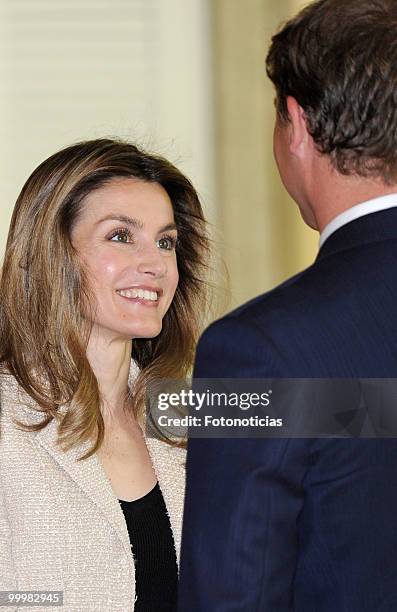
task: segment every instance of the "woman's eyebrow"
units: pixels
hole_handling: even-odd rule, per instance
[[[144,226],[143,225],[142,221],[135,218],[130,217],[126,215],[115,213],[110,213],[96,222],[97,225],[105,221],[110,220],[115,220],[130,226],[135,229],[142,230]],[[158,231],[160,233],[165,231],[176,230],[177,228],[176,224],[173,222],[166,225]]]
[[[167,231],[176,230],[177,230],[177,227],[175,223],[170,223],[168,224],[159,230],[159,233]]]
[[[115,213],[109,213],[109,214],[97,221],[96,224],[99,224],[105,221],[110,220],[115,220],[133,227],[136,229],[143,229],[143,223],[135,218],[130,217],[126,215]]]

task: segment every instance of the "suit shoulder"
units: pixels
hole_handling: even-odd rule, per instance
[[[296,317],[307,312],[307,299],[315,292],[317,272],[314,265],[285,281],[273,289],[251,299],[216,321],[210,326],[219,329],[223,327],[229,327],[253,330],[257,333],[260,329],[263,333],[267,329],[273,329],[277,320],[282,319],[283,326],[292,317]]]
[[[210,354],[220,361],[228,354],[228,368],[233,361],[236,371],[240,371],[240,362],[244,362],[244,371],[249,372],[252,378],[263,375],[282,376],[286,372],[302,376],[313,369],[312,364],[314,357],[318,352],[323,356],[322,336],[333,333],[333,329],[338,323],[338,317],[333,315],[326,294],[328,290],[322,283],[322,275],[321,266],[314,265],[271,290],[253,299],[214,322],[203,335],[197,353],[200,358],[200,371],[207,371],[207,366],[202,366]],[[222,371],[228,372],[225,366]]]

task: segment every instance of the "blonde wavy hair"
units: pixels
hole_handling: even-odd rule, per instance
[[[115,179],[128,177],[162,185],[170,198],[178,231],[177,258],[179,281],[173,301],[163,320],[162,332],[154,339],[133,339],[132,356],[140,370],[133,389],[132,409],[138,418],[144,412],[147,383],[162,378],[184,378],[190,374],[197,341],[207,307],[207,284],[205,279],[209,260],[209,239],[201,205],[193,185],[176,167],[161,157],[149,154],[129,142],[112,139],[96,139],[75,144],[59,151],[40,164],[28,179],[17,200],[11,220],[0,281],[0,370],[13,375],[21,386],[37,404],[44,417],[40,423],[19,425],[25,429],[39,431],[55,418],[59,421],[58,440],[65,451],[86,441],[94,440],[93,447],[79,459],[86,459],[97,451],[104,439],[104,423],[100,409],[101,399],[97,380],[90,366],[86,353],[95,307],[87,276],[71,241],[71,232],[84,206],[84,197]],[[68,409],[60,419],[59,407],[68,403]]]

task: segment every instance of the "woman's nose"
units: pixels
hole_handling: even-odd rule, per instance
[[[165,275],[167,270],[166,262],[163,255],[159,251],[158,246],[148,249],[143,250],[140,255],[140,259],[138,263],[137,269],[140,274],[145,274],[150,275],[154,277],[161,277]]]

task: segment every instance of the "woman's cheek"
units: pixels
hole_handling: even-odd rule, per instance
[[[175,274],[173,281],[173,286],[171,291],[170,292],[169,303],[167,309],[168,310],[171,305],[173,300],[175,296],[176,291],[178,286],[179,278],[178,273]]]
[[[116,276],[119,267],[117,259],[114,255],[108,254],[98,254],[92,258],[91,266],[93,270],[95,276],[98,281],[103,282],[105,278],[111,280]]]

